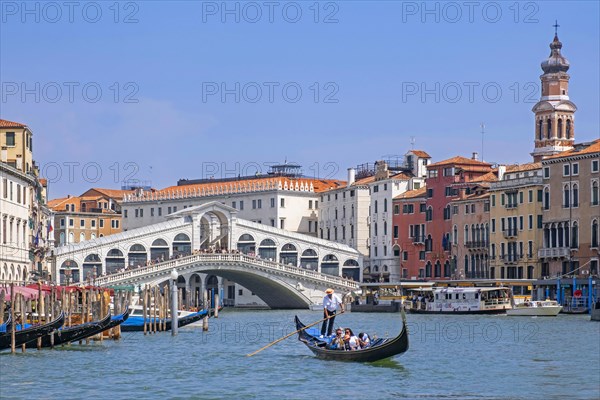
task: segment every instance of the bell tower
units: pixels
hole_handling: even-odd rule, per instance
[[[562,44],[558,39],[557,30],[558,26],[556,22],[554,39],[550,45],[551,52],[549,58],[540,63],[543,73],[540,77],[541,81],[541,100],[531,109],[535,114],[535,131],[534,150],[531,154],[536,162],[540,161],[544,158],[572,148],[574,143],[574,114],[577,109],[574,103],[570,101],[568,93],[568,84],[570,77],[567,73],[570,65],[567,59],[561,54]]]

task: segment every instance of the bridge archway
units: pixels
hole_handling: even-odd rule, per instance
[[[167,242],[162,238],[158,238],[153,241],[150,250],[150,254],[151,260],[155,261],[160,259],[161,260],[169,260],[169,246]]]
[[[359,281],[360,279],[360,269],[359,265],[357,261],[352,259],[349,259],[344,262],[342,269],[342,276],[355,281]]]
[[[238,239],[237,244],[237,250],[244,254],[255,254],[256,252],[256,245],[255,238],[251,235],[246,233],[241,235]]]
[[[83,279],[88,280],[101,275],[102,263],[100,256],[94,253],[86,256],[83,263]]]
[[[173,256],[179,256],[179,255],[183,256],[191,254],[191,242],[190,238],[187,234],[183,233],[179,233],[174,237],[172,244],[172,252]]]
[[[259,248],[258,255],[259,253],[260,258],[268,260],[277,260],[277,245],[275,241],[269,238],[268,238],[261,241]]]
[[[301,256],[300,262],[300,266],[303,268],[312,270],[317,271],[319,266],[319,262],[318,253],[313,249],[308,249],[304,250]]]
[[[125,267],[125,259],[122,251],[118,249],[114,248],[107,253],[105,260],[105,266],[107,274],[112,274]]]
[[[201,271],[212,275],[207,278],[207,290],[215,286],[208,281],[218,282],[218,276],[237,283],[246,288],[261,299],[272,309],[306,309],[311,303],[310,299],[300,294],[296,289],[291,287],[284,282],[266,274],[237,270],[233,269],[229,270],[213,270]],[[215,292],[215,297],[218,292],[218,283]]]
[[[339,275],[339,262],[338,258],[334,255],[333,254],[329,254],[325,256],[324,257],[321,264],[321,272],[325,274],[337,276]]]
[[[195,273],[190,276],[188,280],[190,291],[190,297],[191,295],[190,302],[193,307],[199,307],[202,301],[203,294],[202,289],[202,280],[200,274]]]
[[[146,249],[143,245],[139,244],[135,244],[130,247],[128,255],[128,266],[131,267],[144,266],[147,261],[147,254]]]
[[[290,264],[294,266],[298,266],[298,251],[295,245],[290,243],[286,243],[282,248],[280,252],[280,263],[288,265]]]

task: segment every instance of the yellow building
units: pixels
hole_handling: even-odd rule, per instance
[[[24,173],[30,173],[33,169],[33,157],[32,153],[33,141],[33,135],[30,129],[24,124],[16,122],[0,119],[0,145],[1,151],[0,155],[1,161]]]
[[[489,191],[490,195],[490,252],[492,279],[541,279],[541,270],[538,255],[538,250],[542,244],[542,193],[543,183],[541,163],[537,162],[522,165],[498,166],[498,181],[491,184]]]

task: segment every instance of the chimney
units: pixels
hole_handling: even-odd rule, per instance
[[[478,154],[477,152],[473,152],[472,155],[472,159],[474,160],[478,160]]]
[[[356,172],[354,168],[348,168],[347,187],[350,187],[355,181],[355,174]]]
[[[501,181],[502,181],[506,172],[506,166],[504,165],[499,165],[498,168],[498,180]]]
[[[3,146],[0,152],[0,161],[6,163],[7,163],[8,159],[8,152],[7,147],[5,147]]]

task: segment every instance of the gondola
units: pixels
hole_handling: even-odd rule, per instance
[[[128,318],[130,311],[128,308],[125,312],[117,316],[113,316],[109,313],[101,320],[97,321],[93,321],[69,327],[64,327],[42,337],[41,347],[48,347],[66,344],[76,341],[85,339],[122,324]],[[27,343],[27,347],[37,348],[37,340]],[[53,343],[51,337],[54,336]]]
[[[9,332],[11,328],[12,318],[11,314],[9,312],[7,319],[4,323],[0,324],[0,333]]]
[[[349,351],[339,350],[331,350],[326,348],[328,341],[324,340],[318,336],[312,334],[305,329],[305,325],[296,316],[295,321],[298,332],[298,339],[302,342],[319,358],[329,360],[364,362],[373,362],[388,358],[405,352],[409,349],[409,344],[405,313],[402,310],[402,329],[399,335],[394,338],[385,338],[373,339],[369,348]]]
[[[121,326],[121,332],[139,332],[144,330],[144,317],[135,316],[127,319]],[[198,321],[205,317],[209,312],[206,310],[200,310],[200,311],[193,313],[183,317],[178,318],[178,327],[183,327]],[[172,322],[170,318],[166,320],[166,329],[167,331],[171,330]],[[147,329],[151,328],[149,324],[153,321],[151,318],[147,318]],[[162,320],[156,319],[157,324],[163,321]]]
[[[60,312],[62,313],[54,320],[46,324],[33,326],[25,329],[15,331],[15,346],[19,346],[46,335],[61,327],[63,325],[65,318],[64,312]],[[8,332],[0,333],[0,350],[10,348],[11,346],[11,333],[9,330]]]

